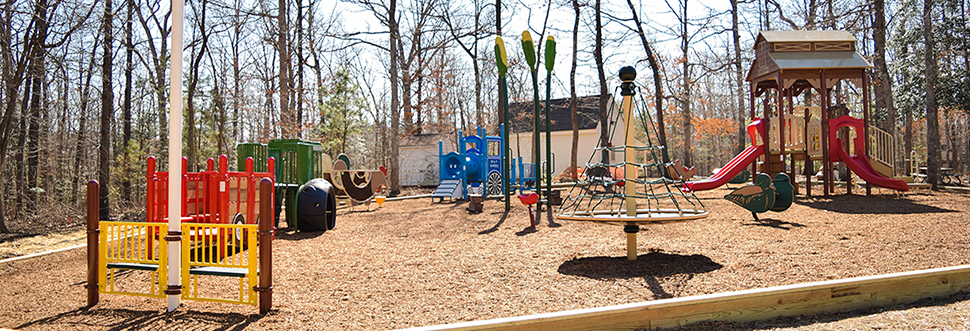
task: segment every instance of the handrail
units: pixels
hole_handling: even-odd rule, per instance
[[[878,160],[894,169],[895,151],[895,146],[894,137],[888,132],[871,125],[869,127],[869,144],[868,155],[870,159]]]

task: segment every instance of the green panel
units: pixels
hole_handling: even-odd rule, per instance
[[[252,157],[254,161],[254,172],[267,172],[268,158],[269,158],[267,145],[258,143],[239,143],[237,146],[237,171],[245,171],[245,162],[248,157]]]
[[[320,177],[319,160],[322,154],[322,145],[318,142],[295,139],[275,139],[270,141],[268,146],[269,152],[269,156],[276,158],[276,169],[277,183],[283,185],[301,185],[311,179]]]

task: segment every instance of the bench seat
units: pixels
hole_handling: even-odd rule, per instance
[[[123,269],[134,270],[153,271],[157,271],[159,265],[155,264],[128,263],[107,263],[105,268],[112,269]]]
[[[235,277],[242,278],[248,276],[248,269],[244,268],[215,267],[214,267],[201,267],[197,268],[192,268],[188,271],[192,275],[207,275],[212,276]]]

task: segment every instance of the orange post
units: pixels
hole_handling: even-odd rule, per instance
[[[98,282],[99,276],[98,272],[99,256],[99,189],[99,183],[95,180],[91,180],[87,185],[87,248],[88,278],[86,287],[88,294],[87,307],[92,307],[99,302],[99,286]]]
[[[260,265],[259,280],[259,286],[253,290],[259,293],[259,304],[260,314],[265,314],[272,308],[272,294],[273,290],[272,277],[272,251],[273,229],[273,217],[263,217],[258,225],[259,229],[259,261]],[[267,178],[263,178],[260,182],[260,215],[272,215],[273,210],[273,181]]]

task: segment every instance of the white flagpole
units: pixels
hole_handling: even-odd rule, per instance
[[[170,99],[168,171],[168,221],[169,231],[176,231],[181,232],[181,196],[182,122],[182,62],[183,38],[184,0],[171,0],[172,12],[170,85]],[[170,289],[179,289],[181,270],[181,246],[180,241],[168,241],[168,285]],[[181,294],[168,294],[168,311],[171,312],[178,308],[181,302]]]

